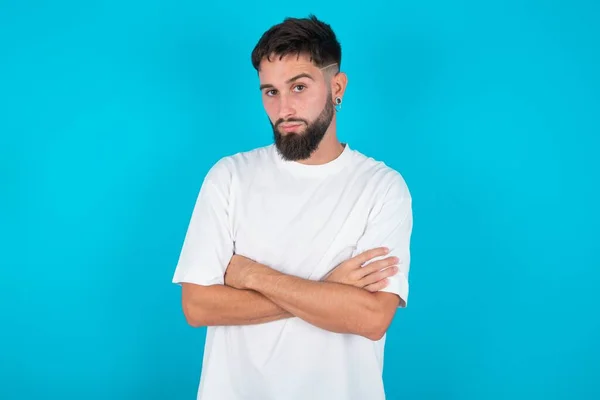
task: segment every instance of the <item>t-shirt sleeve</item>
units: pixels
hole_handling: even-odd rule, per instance
[[[390,250],[389,254],[369,260],[365,265],[378,260],[392,256],[396,256],[401,261],[398,265],[399,271],[389,279],[388,285],[380,291],[398,294],[401,298],[400,307],[406,307],[408,299],[409,287],[410,251],[410,243],[413,225],[412,206],[412,198],[406,183],[401,175],[393,170],[389,185],[382,194],[382,198],[377,207],[372,212],[363,235],[359,240],[353,256],[357,255],[371,249],[379,247],[388,247]]]
[[[185,282],[203,285],[223,284],[225,271],[234,251],[233,238],[231,232],[229,220],[230,189],[232,180],[231,171],[227,166],[226,159],[221,159],[211,168],[204,179],[193,209],[173,277],[173,283],[180,284]]]

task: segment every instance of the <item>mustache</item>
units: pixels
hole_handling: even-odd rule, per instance
[[[305,120],[298,118],[291,118],[284,120],[285,119],[280,119],[276,121],[275,126],[276,128],[280,127],[278,126],[283,123],[298,122],[305,123],[303,124],[308,125],[308,122]]]

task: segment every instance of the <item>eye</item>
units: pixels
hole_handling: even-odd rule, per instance
[[[271,97],[275,95],[277,91],[274,89],[272,89],[265,92],[265,94],[266,96]]]
[[[295,85],[294,88],[295,91],[299,92],[303,91],[306,87],[306,86],[302,84],[297,84],[299,85]],[[300,90],[297,90],[298,89]]]

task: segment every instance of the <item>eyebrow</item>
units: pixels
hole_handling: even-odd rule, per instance
[[[302,78],[306,78],[310,79],[314,81],[314,79],[310,74],[306,73],[301,73],[287,80],[286,83],[287,84],[291,83],[297,80]],[[261,91],[266,88],[273,88],[275,87],[271,84],[261,84],[259,88]]]

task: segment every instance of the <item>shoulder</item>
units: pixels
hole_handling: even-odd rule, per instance
[[[376,191],[387,196],[397,197],[401,197],[410,199],[411,196],[408,184],[404,176],[399,170],[394,168],[384,161],[364,154],[360,151],[354,150],[354,154],[355,164],[357,168],[357,173],[359,174],[373,186]]]
[[[216,179],[220,180],[227,179],[237,176],[245,172],[251,173],[258,168],[260,168],[271,160],[273,150],[272,145],[268,145],[234,153],[219,158],[210,168],[205,179]]]

